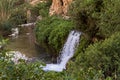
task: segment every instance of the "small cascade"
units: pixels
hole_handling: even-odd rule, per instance
[[[64,70],[62,69],[66,69],[66,65],[69,60],[74,54],[76,48],[79,43],[79,40],[81,33],[77,31],[71,31],[65,44],[64,45],[64,46],[61,52],[59,53],[62,55],[59,56],[56,64],[46,64],[45,68],[44,66],[43,69],[45,71],[53,71],[60,72]]]

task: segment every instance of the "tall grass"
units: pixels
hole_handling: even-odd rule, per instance
[[[10,17],[12,13],[12,11],[14,8],[14,6],[15,0],[0,0],[0,24],[4,23],[5,21],[9,20]]]

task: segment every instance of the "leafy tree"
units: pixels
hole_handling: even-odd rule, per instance
[[[119,79],[119,71],[120,73],[119,67],[120,69],[119,64],[120,66],[119,62],[120,64],[120,35],[119,37],[120,33],[120,32],[118,32],[114,34],[109,38],[104,40],[105,41],[94,43],[96,44],[90,45],[89,45],[88,49],[87,47],[84,53],[79,53],[81,54],[77,57],[76,62],[76,64],[79,64],[82,68],[86,69],[91,68],[98,70],[102,70],[104,73],[105,77],[111,76],[112,77],[114,78],[112,79],[117,79],[115,78]],[[116,76],[118,77],[115,77]]]
[[[100,21],[98,23],[99,30],[99,34],[105,37],[108,37],[116,32],[120,31],[120,19],[119,21],[120,13],[119,15],[120,11],[120,7],[119,9],[120,1],[118,0],[113,0],[115,1],[111,0],[104,0],[103,3],[104,6],[101,12],[100,17]]]
[[[120,15],[119,16],[120,10],[118,5],[120,5],[120,1],[118,0],[113,0],[115,1],[111,0],[75,0],[71,6],[70,8],[70,10],[71,8],[70,13],[73,19],[76,24],[76,29],[78,29],[86,34],[91,40],[94,37],[101,38],[103,39],[110,36],[115,32],[120,31],[119,23],[119,19]]]
[[[102,8],[102,4],[103,0],[75,0],[70,7],[70,12],[71,16],[74,21],[76,25],[75,27],[77,27],[75,28],[81,31],[87,35],[88,35],[88,39],[89,37],[90,39],[94,37],[98,31],[97,22],[99,18],[99,14],[100,14]]]

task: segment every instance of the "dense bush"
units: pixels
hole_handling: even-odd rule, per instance
[[[82,34],[80,38],[80,41],[75,53],[73,57],[73,59],[77,59],[75,58],[80,54],[78,53],[84,52],[87,47],[88,47],[90,43],[89,39],[88,39]]]
[[[63,20],[62,18],[58,17],[46,17],[48,18],[44,19],[41,21],[37,23],[36,34],[37,40],[39,43],[40,44],[44,44],[44,45],[46,44],[51,47],[57,52],[56,54],[59,52],[65,42],[66,39],[69,33],[72,29],[73,27],[73,23],[71,21],[67,20]]]
[[[101,38],[109,37],[111,34],[117,31],[120,31],[119,23],[119,19],[120,15],[119,16],[120,10],[118,5],[120,4],[119,0],[113,0],[115,1],[111,0],[75,0],[71,6],[71,10],[70,12],[73,19],[76,24],[76,28],[80,30],[88,35],[89,35],[90,38],[97,36],[99,36]]]
[[[0,27],[0,31],[6,32],[5,33],[5,34],[9,33],[10,33],[11,29],[13,26],[11,22],[10,21],[6,21],[2,23],[1,23]],[[2,37],[2,34],[1,35]],[[3,35],[4,35],[4,34],[3,34]]]
[[[78,48],[77,54],[80,54],[77,60],[75,61],[77,62],[76,64],[86,69],[87,71],[90,67],[91,68],[98,70],[102,70],[104,74],[105,78],[107,76],[112,76],[114,80],[115,79],[117,78],[115,77],[116,75],[118,80],[119,78],[119,56],[120,58],[119,53],[120,52],[119,50],[120,46],[119,35],[120,28],[119,23],[119,19],[120,15],[119,14],[120,12],[119,7],[118,5],[120,4],[119,0],[83,0],[75,0],[71,6],[71,15],[73,19],[76,24],[76,28],[87,34],[89,38],[97,37],[102,38],[111,37],[109,38],[102,42],[98,42],[94,44],[91,44],[86,50],[85,47],[82,53],[80,52],[81,48],[82,47]],[[113,35],[112,37],[109,36]],[[99,40],[97,39],[96,39],[97,41]],[[117,32],[119,33],[116,33]]]
[[[113,79],[115,79],[119,80],[120,70],[119,71],[120,67],[119,68],[120,64],[120,35],[119,37],[120,33],[120,32],[113,34],[110,38],[103,40],[105,41],[94,43],[96,44],[90,45],[89,45],[88,49],[87,47],[84,53],[80,53],[76,60],[76,64],[77,64],[83,68],[83,69],[88,70],[90,68],[98,70],[102,70],[104,74],[104,77],[108,77],[109,76],[113,77]]]
[[[26,11],[28,11],[24,8],[25,6],[26,5],[22,4],[20,6],[13,11],[10,17],[9,22],[11,22],[13,26],[17,27],[15,26],[22,24],[23,24],[27,22],[27,18]]]
[[[96,35],[96,34],[98,30],[97,23],[98,18],[99,20],[99,14],[101,10],[102,6],[102,2],[104,1],[101,0],[75,0],[71,6],[70,7],[70,13],[72,18],[76,24],[76,29],[78,29],[83,32],[87,34],[90,38]]]
[[[16,25],[18,25],[24,22],[25,22],[26,15],[24,15],[25,13],[23,8],[25,7],[23,5],[22,9],[21,7],[22,5],[23,4],[19,5],[15,4],[19,1],[17,0],[0,0],[0,16],[1,14],[0,19],[0,31],[1,35],[3,35],[7,34],[8,36],[8,32],[9,34],[12,27],[16,27]],[[21,9],[20,11],[20,7]]]
[[[30,8],[31,12],[32,15],[35,16],[39,16],[39,15],[43,17],[47,17],[49,13],[49,9],[51,4],[51,0],[46,0],[48,1],[44,2],[37,4],[37,5]]]
[[[67,21],[62,20],[58,21],[61,23],[55,25],[53,30],[51,31],[48,41],[49,39],[49,45],[53,46],[54,49],[58,51],[60,51],[60,50],[64,44],[66,40],[66,38],[67,38],[70,31],[72,30],[73,26],[71,21]]]
[[[99,30],[100,35],[102,35],[106,37],[108,37],[114,33],[118,31],[120,31],[120,19],[119,21],[120,13],[119,15],[120,11],[120,7],[119,9],[120,1],[118,0],[113,0],[115,1],[111,0],[104,0],[103,5],[104,5],[104,9],[103,7],[101,14],[100,15],[100,20],[98,24]]]

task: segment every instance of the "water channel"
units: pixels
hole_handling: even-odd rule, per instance
[[[23,28],[19,28],[19,32],[20,31],[18,36],[14,38],[12,37],[10,37],[10,41],[8,45],[7,44],[7,49],[14,51],[18,51],[26,56],[26,57],[31,58],[32,58],[32,60],[33,62],[37,60],[39,60],[46,63],[50,63],[51,61],[50,55],[45,51],[45,49],[35,44],[35,36],[33,27],[21,27]]]

